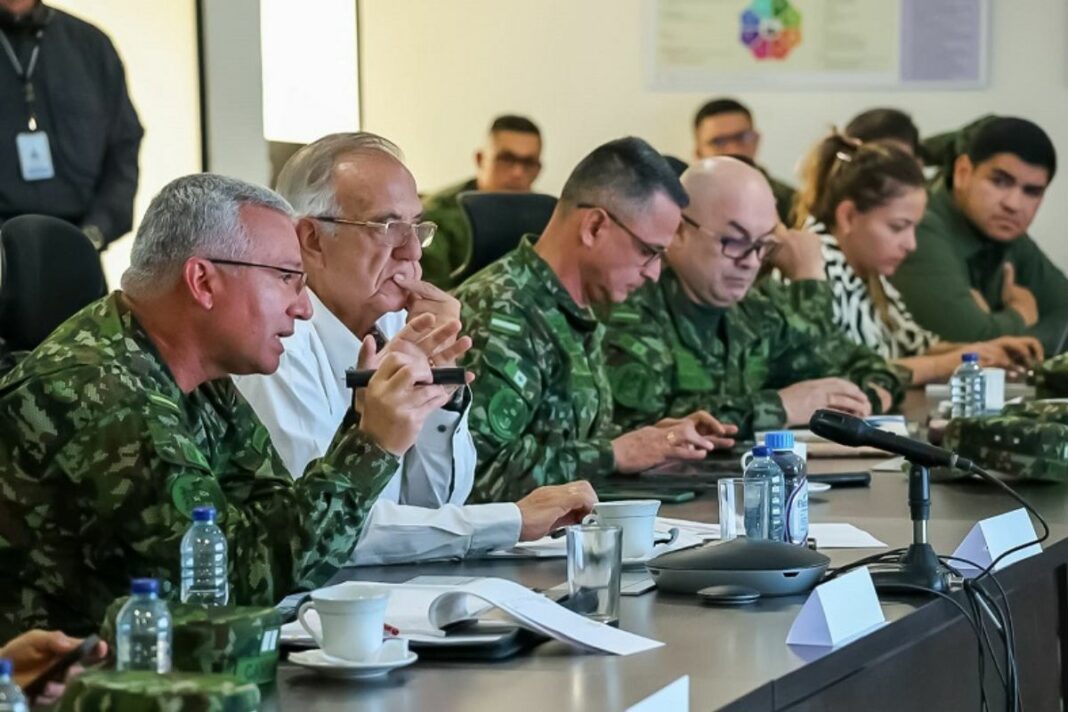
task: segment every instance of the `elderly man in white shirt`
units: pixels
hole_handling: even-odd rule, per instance
[[[268,376],[240,376],[234,381],[269,430],[273,442],[294,477],[299,477],[307,463],[325,453],[341,422],[361,408],[345,385],[345,370],[359,358],[362,368],[392,349],[420,349],[439,367],[451,366],[470,346],[470,339],[459,336],[460,305],[454,298],[420,279],[421,247],[433,237],[434,223],[421,222],[422,208],[414,180],[393,143],[372,133],[331,134],[297,151],[280,171],[277,188],[301,216],[297,227],[313,310],[311,319],[297,324],[276,372]],[[558,526],[576,522],[590,511],[597,498],[586,481],[540,488],[516,503],[463,505],[473,486],[476,452],[466,423],[471,391],[459,387],[452,400],[428,418],[414,446],[403,456],[401,466],[375,505],[353,553],[353,564],[366,565],[464,556],[539,538]],[[435,324],[409,339],[394,339],[408,321],[421,314],[433,314]]]

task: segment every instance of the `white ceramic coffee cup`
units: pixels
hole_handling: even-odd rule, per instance
[[[583,519],[584,524],[598,523],[605,526],[617,526],[622,529],[623,545],[622,558],[633,559],[648,556],[656,544],[669,544],[677,539],[680,530],[671,527],[667,536],[656,537],[655,532],[656,515],[661,504],[660,500],[627,500],[615,502],[600,502],[594,506],[594,511]]]
[[[388,590],[377,585],[358,582],[347,582],[316,591],[311,594],[311,600],[302,604],[298,612],[298,619],[303,627],[327,655],[353,661],[363,661],[372,657],[382,645],[385,617],[389,594]],[[313,609],[317,612],[320,622],[321,632],[309,624],[305,618],[308,611]]]
[[[1005,392],[1005,381],[1006,373],[1004,369],[996,368],[983,368],[985,401],[984,407],[986,412],[1000,412],[1004,406]]]

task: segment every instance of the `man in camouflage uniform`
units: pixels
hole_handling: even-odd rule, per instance
[[[694,155],[696,160],[719,156],[737,156],[749,161],[761,172],[769,184],[775,198],[776,209],[780,219],[785,225],[791,225],[795,188],[771,176],[766,169],[756,163],[761,136],[755,126],[751,110],[740,102],[732,98],[723,97],[711,100],[700,107],[695,116],[693,125],[695,146]]]
[[[436,223],[438,227],[433,240],[423,251],[421,261],[423,279],[443,289],[450,289],[458,284],[455,273],[467,264],[472,250],[472,239],[468,222],[458,201],[459,194],[467,191],[529,192],[541,169],[540,159],[542,147],[540,129],[529,119],[521,116],[505,115],[495,119],[491,125],[486,144],[475,153],[477,176],[445,188],[425,199],[424,219]]]
[[[535,245],[529,236],[517,249],[472,278],[456,291],[463,306],[462,318],[474,343],[466,362],[479,375],[473,386],[473,401],[469,422],[479,455],[474,496],[483,501],[513,501],[540,485],[646,470],[670,457],[697,459],[718,445],[731,445],[725,429],[705,412],[621,435],[611,422],[612,403],[601,351],[602,329],[590,305],[619,302],[645,281],[658,278],[660,258],[678,228],[686,195],[667,163],[641,139],[626,138],[604,144],[582,160],[570,176],[548,226]]]
[[[294,482],[270,443],[268,434],[226,376],[231,373],[271,372],[278,367],[283,338],[311,314],[290,207],[275,193],[238,181],[204,173],[174,180],[154,199],[137,234],[123,288],[73,316],[0,382],[0,640],[28,627],[57,627],[78,635],[97,628],[109,603],[127,591],[131,576],[160,577],[165,595],[173,595],[179,576],[179,545],[195,505],[214,505],[229,545],[231,601],[236,604],[272,605],[295,588],[321,586],[349,558],[367,511],[419,431],[430,407],[412,407],[414,382],[429,379],[429,365],[412,354],[392,354],[383,359],[367,391],[365,415],[357,427],[342,426],[331,449]]]
[[[773,194],[760,172],[733,158],[712,158],[692,166],[681,178],[692,202],[683,215],[684,227],[666,254],[666,265],[659,284],[647,284],[611,313],[605,345],[612,389],[616,402],[615,421],[623,427],[635,427],[704,408],[738,427],[743,437],[752,437],[753,431],[805,424],[817,408],[837,408],[860,416],[886,411],[903,396],[903,383],[888,363],[870,350],[854,344],[834,327],[831,317],[832,294],[823,277],[822,263],[796,265],[787,271],[796,278],[788,287],[774,281],[756,290],[750,287],[773,240],[777,219]],[[789,246],[785,252],[820,255]],[[801,240],[811,236],[794,234],[788,240]]]

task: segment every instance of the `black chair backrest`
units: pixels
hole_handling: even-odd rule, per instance
[[[38,215],[23,215],[4,222],[0,230],[0,338],[10,350],[32,350],[60,324],[86,305],[106,294],[106,283],[99,255],[87,237],[74,225],[53,217]]]
[[[469,260],[453,275],[454,281],[458,283],[499,259],[518,246],[523,235],[529,233],[540,234],[548,223],[557,201],[553,196],[536,193],[504,193],[475,191],[460,193],[458,199],[470,226],[472,238],[472,250]]]

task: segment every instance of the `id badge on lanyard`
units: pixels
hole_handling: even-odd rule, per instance
[[[22,179],[28,182],[52,179],[55,175],[54,166],[51,154],[49,138],[46,132],[39,130],[34,108],[36,96],[32,78],[38,60],[43,29],[39,29],[36,35],[34,45],[27,65],[24,69],[6,35],[0,30],[0,43],[17,76],[24,82],[24,99],[28,114],[27,131],[20,132],[15,136],[17,153]]]

